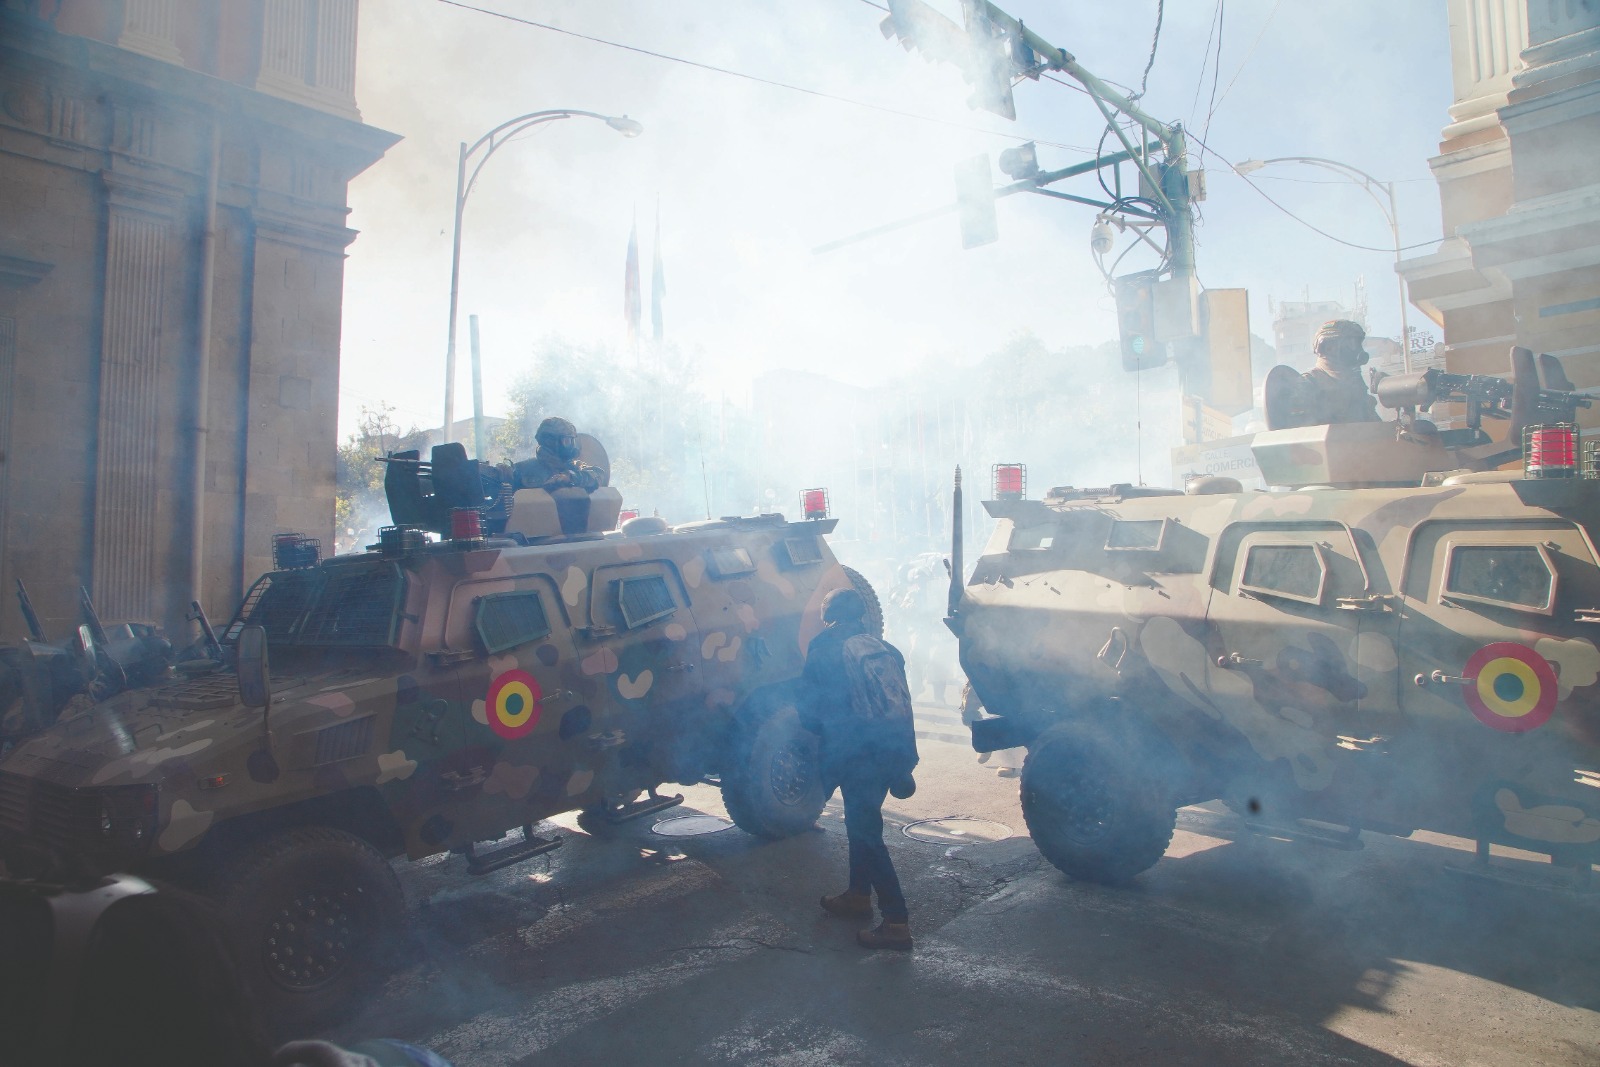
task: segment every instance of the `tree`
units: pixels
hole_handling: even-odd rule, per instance
[[[357,430],[338,448],[336,456],[336,498],[335,529],[342,538],[346,529],[368,534],[387,522],[387,506],[383,489],[385,466],[378,460],[392,452],[422,447],[424,434],[413,428],[402,432],[394,421],[392,405],[381,402],[374,408],[362,406]]]

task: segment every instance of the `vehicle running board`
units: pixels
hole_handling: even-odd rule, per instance
[[[607,823],[617,824],[640,818],[682,804],[684,800],[682,793],[664,797],[651,790],[645,798],[624,804],[612,805],[608,803],[602,810],[601,815]]]
[[[541,854],[549,852],[561,846],[565,837],[543,838],[533,835],[530,827],[523,827],[523,838],[479,853],[474,845],[469,845],[465,852],[469,874],[484,875],[504,868]]]
[[[1339,828],[1331,824],[1301,822],[1290,826],[1267,823],[1246,817],[1244,824],[1248,832],[1254,835],[1268,837],[1279,837],[1343,851],[1355,852],[1364,850],[1360,827]]]

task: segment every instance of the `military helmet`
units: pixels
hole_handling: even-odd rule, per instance
[[[535,440],[539,446],[552,452],[562,459],[568,461],[575,460],[580,453],[580,446],[577,440],[577,432],[573,423],[565,418],[552,416],[544,419],[539,425],[535,435]]]
[[[1337,343],[1344,340],[1352,341],[1356,347],[1356,365],[1363,365],[1368,362],[1368,355],[1363,346],[1366,335],[1363,327],[1355,321],[1344,319],[1326,321],[1318,330],[1313,343],[1314,350],[1320,355],[1324,355],[1324,345],[1328,346],[1328,355],[1337,359]]]
[[[831,623],[863,619],[866,614],[866,604],[860,593],[851,587],[841,587],[833,590],[824,597],[821,607],[821,616],[824,622]]]

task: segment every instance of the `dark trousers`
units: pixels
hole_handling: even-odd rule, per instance
[[[881,808],[888,791],[888,784],[880,779],[852,777],[841,783],[840,789],[843,801],[849,853],[849,887],[852,892],[869,893],[876,891],[878,907],[885,922],[906,923],[908,916],[907,906],[888,850],[883,840],[883,821]]]

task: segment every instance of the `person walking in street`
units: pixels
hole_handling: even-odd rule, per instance
[[[844,803],[849,859],[849,884],[845,892],[821,898],[821,907],[831,914],[848,918],[871,918],[874,892],[882,921],[875,927],[858,931],[856,940],[866,948],[911,949],[912,943],[906,902],[883,835],[882,805],[888,793],[909,798],[915,786],[911,774],[918,760],[910,696],[901,652],[866,630],[866,602],[854,588],[841,588],[827,594],[820,609],[826,628],[810,643],[803,674],[802,723],[821,737],[821,769],[826,787],[838,786]]]

